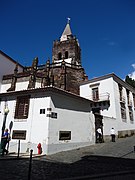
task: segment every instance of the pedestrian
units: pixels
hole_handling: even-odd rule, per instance
[[[8,150],[6,149],[6,145],[9,143],[10,139],[10,134],[8,133],[8,129],[5,129],[5,131],[1,139],[1,143],[2,155],[4,155],[4,153],[8,154]]]
[[[99,142],[101,143],[102,141],[102,131],[100,126],[97,130],[97,137]]]
[[[112,126],[111,133],[111,141],[114,142],[115,142],[115,131],[113,127]]]

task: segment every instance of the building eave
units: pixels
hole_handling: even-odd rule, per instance
[[[92,101],[87,99],[73,93],[69,92],[66,91],[59,88],[48,86],[47,87],[41,88],[30,89],[18,91],[14,91],[2,93],[0,93],[0,98],[5,98],[11,96],[9,97],[14,96],[22,96],[30,94],[39,93],[45,93],[47,92],[54,93],[52,92],[57,93],[64,95],[67,95],[65,96],[70,97],[81,100],[81,101],[85,101],[90,103],[94,101]]]
[[[113,80],[120,84],[124,87],[131,91],[135,93],[135,88],[134,88],[128,84],[123,80],[116,75],[117,74],[111,73],[106,75],[98,77],[97,77],[87,81],[80,83],[80,85],[85,85],[91,83],[92,83],[103,80],[110,78],[111,78],[115,79]]]

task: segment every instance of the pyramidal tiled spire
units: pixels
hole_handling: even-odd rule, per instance
[[[67,24],[64,30],[60,39],[60,41],[64,41],[67,40],[67,36],[73,35],[72,34],[70,26],[70,18],[66,18],[68,19]]]

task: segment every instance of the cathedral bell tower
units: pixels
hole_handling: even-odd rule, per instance
[[[52,58],[52,62],[55,63],[61,62],[64,59],[65,62],[67,63],[81,66],[81,50],[79,44],[78,39],[76,39],[76,37],[72,35],[71,29],[70,26],[70,18],[68,18],[68,21],[66,26],[63,32],[59,41],[57,40],[53,42]]]
[[[72,34],[70,26],[70,18],[68,18],[68,21],[64,30],[59,40],[55,40],[53,43],[52,54],[52,63],[53,71],[54,83],[53,85],[60,88],[73,93],[78,94],[79,94],[79,89],[80,83],[87,80],[87,77],[81,63],[81,49],[77,38]]]

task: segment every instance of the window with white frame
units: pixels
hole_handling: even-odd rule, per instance
[[[127,100],[128,106],[130,103],[130,99],[129,95],[130,93],[128,89],[126,89],[127,96]]]
[[[130,121],[134,121],[133,114],[133,112],[132,107],[129,107],[129,115]]]
[[[99,87],[100,83],[94,83],[96,84],[91,84],[89,87],[91,88],[92,98],[93,101],[95,101],[99,100]]]
[[[121,117],[125,122],[127,117],[126,116],[126,109],[125,104],[122,104],[121,102]]]
[[[92,88],[92,99],[95,100],[99,100],[99,90],[97,86],[96,88]]]
[[[123,101],[123,89],[121,85],[119,83],[119,89],[120,101]]]

